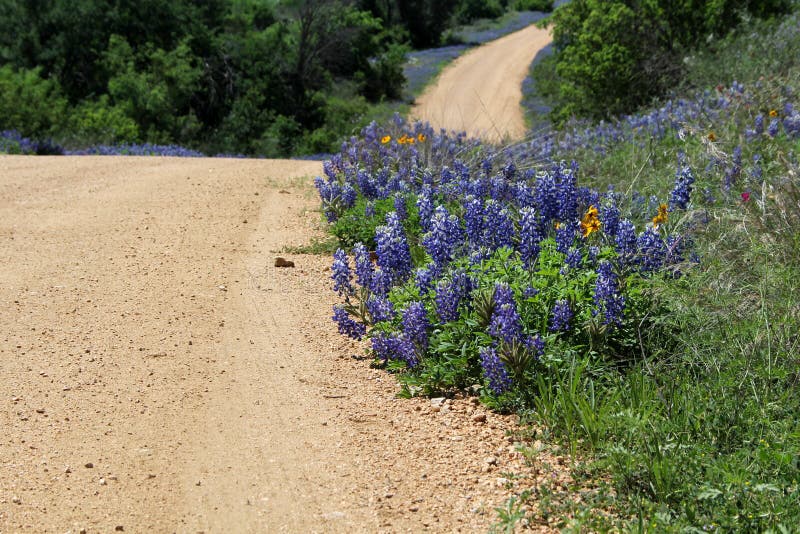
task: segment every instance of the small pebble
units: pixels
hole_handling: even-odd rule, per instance
[[[484,423],[487,419],[487,417],[485,413],[477,413],[479,414],[475,414],[472,418],[472,421],[477,422]]]
[[[87,462],[85,465],[86,468],[93,468],[94,466],[95,465],[91,462]]]

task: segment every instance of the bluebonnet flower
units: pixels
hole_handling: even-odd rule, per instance
[[[374,270],[374,268],[369,253],[364,245],[359,242],[354,245],[353,252],[355,259],[355,272],[357,284],[363,287],[370,288]]]
[[[564,299],[556,301],[552,313],[551,323],[549,329],[554,332],[559,331],[568,331],[570,328],[570,323],[573,317],[573,313],[570,306],[569,301]]]
[[[580,249],[574,247],[569,249],[566,256],[565,260],[565,264],[570,268],[574,269],[580,267],[582,263],[582,254]]]
[[[686,209],[690,200],[690,196],[695,179],[690,167],[684,165],[676,174],[675,184],[670,196],[670,212],[679,209],[683,210]]]
[[[372,274],[369,285],[369,290],[374,294],[385,296],[388,294],[392,286],[392,278],[389,273],[382,269],[375,269]]]
[[[366,303],[366,308],[371,318],[373,324],[384,321],[390,321],[394,320],[395,314],[394,305],[386,297],[373,294],[368,299]]]
[[[459,218],[457,216],[449,214],[444,206],[438,206],[431,221],[430,230],[422,237],[422,245],[430,255],[434,261],[437,267],[441,268],[451,261],[459,247],[463,244],[464,239],[464,235]]]
[[[378,195],[378,191],[377,184],[367,172],[363,170],[359,170],[356,174],[356,182],[363,196],[368,199],[375,199]]]
[[[760,164],[761,158],[761,154],[755,154],[753,157],[753,166],[750,172],[751,176],[758,182],[762,181],[762,169]]]
[[[639,267],[642,272],[651,272],[660,269],[664,263],[666,252],[666,246],[660,234],[657,229],[651,227],[642,232],[637,240],[637,248],[639,253],[638,260]]]
[[[389,360],[397,360],[404,361],[410,367],[416,366],[419,362],[416,350],[413,343],[404,336],[395,334],[384,334],[382,333],[372,338],[372,347],[377,358],[385,362]]]
[[[588,249],[588,258],[591,263],[594,263],[597,259],[598,256],[600,252],[600,248],[596,246],[590,246]]]
[[[507,209],[503,208],[501,204],[495,200],[490,199],[486,201],[484,208],[484,227],[482,245],[492,250],[498,249],[502,247],[513,247],[514,226]]]
[[[429,264],[428,266],[419,268],[415,270],[415,284],[422,295],[426,294],[432,287],[434,282],[437,277],[437,271],[439,270],[434,264]]]
[[[353,288],[351,284],[351,274],[347,256],[343,249],[338,249],[334,254],[334,259],[332,267],[332,275],[331,277],[334,282],[334,290],[340,295],[349,295],[353,292]]]
[[[339,333],[346,335],[354,339],[359,340],[366,334],[366,327],[365,325],[354,320],[342,305],[335,305],[333,309],[334,310],[333,319],[337,324]]]
[[[556,231],[556,249],[565,255],[572,246],[579,229],[579,222],[574,220],[560,223]]]
[[[773,118],[770,122],[770,123],[767,130],[768,135],[772,138],[773,138],[778,134],[780,122],[778,118]]]
[[[386,225],[376,228],[376,246],[377,262],[383,271],[387,273],[392,283],[402,283],[411,275],[412,265],[410,251],[402,225],[396,212],[389,212],[386,217]]]
[[[615,248],[620,261],[623,265],[627,265],[631,264],[635,257],[637,252],[637,239],[635,227],[629,219],[624,219],[619,222],[617,235],[615,239]]]
[[[539,255],[540,249],[540,243],[543,237],[534,207],[525,207],[520,210],[520,229],[518,250],[520,255],[520,259],[528,266],[531,267]]]
[[[465,273],[461,272],[453,275],[452,280],[448,281],[444,280],[440,281],[437,286],[436,297],[436,307],[437,313],[443,322],[450,322],[458,319],[459,315],[458,309],[462,301],[467,298],[472,290],[472,279]]]
[[[410,340],[415,343],[423,354],[428,344],[428,331],[430,327],[430,323],[428,319],[427,312],[422,302],[412,302],[403,312],[402,322],[404,335]]]
[[[625,303],[625,297],[619,293],[619,283],[617,275],[613,270],[612,264],[607,261],[602,261],[598,268],[594,294],[593,298],[595,306],[591,313],[595,316],[602,312],[603,318],[603,324],[608,324],[620,325],[622,321]]]
[[[471,245],[479,245],[483,231],[483,222],[484,218],[483,209],[483,201],[469,195],[465,200],[466,206],[464,218],[466,229],[466,235]]]
[[[498,283],[495,285],[494,300],[495,305],[489,326],[489,333],[495,337],[504,341],[510,343],[520,339],[522,335],[522,328],[521,319],[517,311],[512,289],[506,283]]]
[[[510,389],[513,384],[513,382],[504,364],[499,357],[495,349],[490,347],[487,347],[480,350],[481,365],[490,390],[499,395]]]
[[[621,214],[619,209],[616,204],[613,193],[609,192],[610,199],[600,205],[600,220],[602,225],[602,229],[605,234],[612,237],[616,237]]]
[[[523,292],[523,296],[527,299],[534,298],[539,292],[539,290],[532,286],[527,286]]]
[[[544,354],[545,345],[545,341],[541,338],[539,334],[534,334],[536,335],[526,337],[524,344],[527,351],[531,354],[538,359]]]
[[[754,132],[758,135],[759,135],[763,134],[764,130],[764,115],[760,114],[756,116],[754,126]]]
[[[420,225],[423,231],[425,232],[429,231],[434,210],[434,206],[431,193],[429,187],[424,187],[418,197],[416,202],[419,213]]]
[[[398,192],[394,194],[393,203],[394,209],[401,221],[407,219],[408,215],[406,204],[406,199],[404,195]]]
[[[365,218],[370,218],[374,217],[375,213],[375,209],[373,201],[369,201],[365,203]]]

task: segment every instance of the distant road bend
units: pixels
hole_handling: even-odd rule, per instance
[[[523,111],[521,107],[522,93],[521,87],[536,54],[548,45],[552,39],[549,29],[542,29],[533,25],[481,46],[460,57],[444,69],[440,76],[418,99],[411,112],[412,118],[430,122],[436,128],[466,132],[471,137],[478,137],[487,141],[516,140],[524,138],[526,131]]]

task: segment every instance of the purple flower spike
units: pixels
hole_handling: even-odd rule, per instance
[[[488,347],[480,350],[481,364],[483,368],[484,375],[488,382],[489,389],[499,395],[510,389],[513,383],[511,378],[504,364],[500,359],[495,349]]]

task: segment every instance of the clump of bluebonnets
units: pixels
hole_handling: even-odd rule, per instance
[[[602,356],[618,352],[644,315],[643,292],[628,294],[631,280],[650,280],[667,271],[672,278],[682,270],[688,239],[677,231],[674,212],[689,209],[695,180],[693,166],[681,160],[668,202],[629,199],[611,189],[602,193],[579,184],[580,169],[576,163],[556,161],[530,169],[523,153],[502,150],[397,119],[387,128],[372,124],[324,165],[324,176],[315,181],[327,216],[331,221],[376,202],[389,201],[393,208],[374,232],[374,251],[359,242],[350,250],[337,250],[332,269],[332,287],[344,301],[333,310],[340,332],[358,339],[370,337],[368,349],[378,362],[405,371],[404,378],[428,391],[482,384],[488,396],[512,395],[529,386],[536,373],[545,372],[563,350],[593,350]],[[413,207],[419,219],[409,219],[408,207]]]

